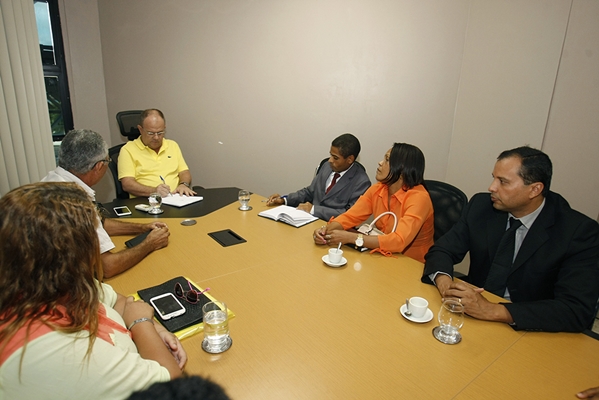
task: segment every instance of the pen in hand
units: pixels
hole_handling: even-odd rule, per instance
[[[164,179],[161,175],[160,178],[162,182],[162,183],[166,185],[166,184]]]

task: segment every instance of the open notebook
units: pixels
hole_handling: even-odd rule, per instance
[[[284,205],[282,205],[277,207],[267,210],[261,212],[257,215],[264,217],[283,222],[296,227],[299,227],[314,221],[318,219],[318,218],[304,211],[296,209],[296,208]]]

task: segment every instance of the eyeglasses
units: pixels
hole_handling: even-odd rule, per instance
[[[192,304],[198,303],[201,295],[211,289],[209,287],[200,292],[194,289],[188,280],[188,284],[190,289],[189,291],[185,291],[180,283],[176,282],[174,289],[175,294],[179,297],[184,299],[188,302]]]
[[[99,163],[104,163],[108,164],[113,161],[112,160],[112,159],[109,158],[109,159],[100,160],[95,163],[96,166]]]
[[[110,216],[110,214],[108,211],[101,203],[97,202],[93,202],[98,212],[102,218],[105,218]]]
[[[165,134],[166,132],[167,131],[153,132],[149,131],[144,128],[141,128],[150,136],[161,136]]]

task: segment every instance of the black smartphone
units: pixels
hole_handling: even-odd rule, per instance
[[[125,245],[129,248],[131,248],[141,243],[147,236],[151,231],[147,231],[125,242]]]

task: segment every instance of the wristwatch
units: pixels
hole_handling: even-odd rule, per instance
[[[363,236],[362,234],[358,234],[356,239],[355,241],[355,245],[359,247],[362,247],[364,244]]]
[[[181,182],[179,183],[185,186],[190,189],[191,189],[190,184],[186,182]]]

